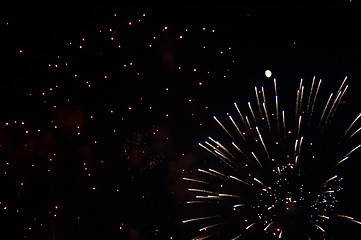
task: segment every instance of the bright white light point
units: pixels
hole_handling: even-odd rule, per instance
[[[272,76],[272,72],[270,70],[266,70],[265,72],[265,76],[268,78],[270,78]]]

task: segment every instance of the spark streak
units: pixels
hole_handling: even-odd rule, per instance
[[[265,231],[275,222],[271,222],[264,228],[264,232]]]
[[[233,176],[228,176],[232,179],[234,179],[244,184],[249,185],[250,185],[250,184],[238,178]]]
[[[345,155],[344,158],[349,156],[351,154],[356,150],[361,147],[361,145],[359,145],[357,146]]]
[[[334,176],[326,180],[321,186],[324,186],[329,182],[333,180],[339,176],[335,175]]]
[[[218,223],[207,226],[200,229],[198,230],[200,231],[204,231],[211,228],[224,224],[224,222],[220,222],[222,223]]]
[[[255,154],[256,153],[252,152],[251,153],[260,166],[263,167],[259,160]]]
[[[230,119],[237,130],[242,139],[245,140],[245,139],[242,133],[237,125],[234,121],[232,117],[230,115],[229,117]]]
[[[221,218],[220,217],[219,215],[217,215],[213,216],[201,217],[185,220],[183,220],[182,223],[186,223],[196,221],[205,220],[217,218]]]
[[[246,227],[246,231],[247,230],[256,224],[257,223],[253,223],[251,224]]]
[[[257,87],[255,87],[255,93],[258,107],[261,118],[263,118],[263,113],[262,112],[259,98],[258,93]]]
[[[348,127],[345,131],[344,134],[345,135],[348,133],[355,123],[361,116],[361,113],[358,114],[358,115]],[[359,129],[356,131],[359,131],[360,127]]]
[[[229,136],[233,139],[235,138],[228,132],[228,131],[220,121],[214,116],[213,117],[217,122]]]
[[[325,232],[325,231],[322,227],[317,224],[314,223],[314,224],[317,228],[323,232]]]

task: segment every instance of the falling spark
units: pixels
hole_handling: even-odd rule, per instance
[[[203,217],[195,218],[182,221],[182,223],[186,223],[196,221],[210,219],[218,218],[221,216],[216,215],[215,216],[211,216]]]
[[[235,139],[233,137],[223,125],[215,116],[213,117],[217,122],[229,136],[233,139]]]
[[[348,133],[355,123],[361,116],[361,113],[358,114],[358,115],[348,127],[345,131],[344,134],[345,135]],[[358,132],[360,128],[356,131]]]
[[[251,153],[260,166],[263,167],[259,160],[255,154],[256,153],[252,152]]]
[[[275,222],[271,222],[264,228],[264,232],[265,231]]]
[[[256,224],[257,223],[253,223],[251,224],[246,227],[246,231],[247,230]]]

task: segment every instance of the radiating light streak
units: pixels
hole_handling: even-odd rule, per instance
[[[214,152],[225,159],[229,161],[231,161],[231,159],[227,156],[225,155],[221,152],[217,150],[214,150]]]
[[[234,105],[238,113],[241,118],[242,122],[243,122],[245,127],[247,128],[247,125],[243,116],[238,107],[236,103],[234,103]]]
[[[244,204],[237,204],[232,206],[234,207],[232,208],[242,207],[247,205]]]
[[[246,231],[247,230],[252,227],[252,226],[256,224],[257,223],[253,223],[251,224],[246,227]]]
[[[300,94],[300,98],[299,109],[300,112],[302,110],[303,100],[304,90],[304,86],[302,86]]]
[[[207,147],[200,143],[198,143],[199,145],[200,146],[205,149],[213,155],[220,159],[223,162],[232,168],[235,168],[228,162],[229,161],[229,158],[228,161],[226,160],[228,159],[222,157],[222,155],[217,154],[220,152],[216,151],[213,151],[207,148]],[[207,142],[205,142],[205,143],[213,148],[216,148]]]
[[[284,133],[284,140],[286,137],[286,127],[285,116],[285,112],[283,109],[282,114],[282,121]]]
[[[327,101],[323,111],[320,118],[318,125],[319,128],[320,126],[326,111],[328,108],[328,106],[333,95],[333,93],[331,93]]]
[[[264,231],[268,231],[266,230],[275,222],[270,222],[264,229]]]
[[[355,123],[361,116],[361,111],[358,115],[348,127],[345,131],[344,134],[345,135],[348,133]],[[360,129],[356,130],[359,131],[359,130]]]
[[[240,234],[235,237],[230,240],[235,240],[240,238],[242,235],[243,234]]]
[[[250,102],[248,102],[248,106],[250,110],[252,117],[255,123],[257,123],[256,118],[255,116]]]
[[[328,216],[322,215],[317,215],[322,218],[327,219],[329,220],[330,218]]]
[[[322,80],[320,79],[316,89],[315,95],[312,102],[311,111],[309,118],[309,124],[311,121],[314,110],[315,103],[318,95],[319,90]]]
[[[191,239],[194,240],[203,240],[213,236],[215,234],[209,234],[207,235],[199,236],[195,238]]]
[[[202,203],[202,204],[206,202],[204,201],[187,201],[187,204],[198,204]]]
[[[283,238],[282,237],[283,229],[282,229],[279,234],[279,239]]]
[[[219,176],[215,174],[202,169],[196,169],[200,172],[202,172],[206,174],[210,175],[214,177],[219,177]]]
[[[266,146],[263,140],[262,135],[261,135],[259,130],[257,126],[256,127],[256,128],[259,138],[266,153],[268,159],[270,159],[270,156]]]
[[[258,93],[257,87],[255,87],[255,93],[258,107],[261,118],[263,118],[263,113],[262,112],[259,98]]]
[[[359,224],[361,224],[361,221],[354,220],[350,220],[353,222]]]
[[[248,127],[247,127],[249,131],[253,128],[252,127],[249,121],[248,116],[245,116],[246,122]]]
[[[310,90],[310,93],[308,98],[306,112],[306,114],[309,118],[309,110],[311,101],[311,97],[313,92],[315,77],[314,75],[312,82]]]
[[[334,215],[342,218],[345,218],[349,220],[353,220],[355,218],[345,215],[340,214],[336,214]]]
[[[229,194],[218,194],[218,196],[223,197],[227,197],[240,198],[240,196],[239,195]]]
[[[335,107],[336,103],[340,97],[342,93],[342,91],[338,92],[338,93],[331,106],[330,110],[329,110],[325,120],[325,124],[327,124],[332,112],[333,112],[333,111]]]
[[[198,199],[210,199],[215,200],[213,199],[220,200],[224,200],[224,198],[219,196],[211,195],[203,196],[205,195],[199,195],[195,197]]]
[[[346,85],[346,86],[340,97],[336,103],[336,105],[331,115],[330,119],[332,119],[334,117],[334,113],[335,114],[342,99],[344,95],[348,88],[348,85]]]
[[[299,157],[301,153],[301,149],[303,140],[303,136],[302,135],[299,142],[298,151],[298,155]]]
[[[259,160],[255,154],[256,153],[252,152],[251,153],[260,166],[263,167]]]
[[[216,121],[223,129],[233,140],[234,138],[228,131],[220,121],[214,116],[213,117]]]
[[[267,110],[266,105],[265,101],[264,103],[263,101],[263,107],[264,109],[267,122],[270,133],[272,133],[271,128],[271,126]]]
[[[356,220],[352,217],[345,215],[338,214],[334,215],[336,216],[347,219],[348,220],[361,225],[361,221],[358,221]]]
[[[298,88],[296,96],[295,112],[295,118],[296,120],[299,113],[299,99],[300,91]]]
[[[276,97],[278,94],[277,93],[277,89],[276,78],[274,78],[274,87]]]
[[[264,89],[262,85],[261,90],[263,98],[263,102],[266,103],[266,99]]]
[[[182,223],[186,223],[196,221],[205,220],[209,219],[220,218],[220,216],[218,215],[213,216],[201,217],[185,220],[183,220]]]
[[[303,89],[302,82],[303,84],[303,80],[301,77],[300,81],[299,88],[297,91],[295,109],[295,118],[296,120],[298,116],[300,111],[302,108],[302,101]]]
[[[278,102],[278,97],[276,94],[275,98],[276,112],[276,116],[277,128],[278,133],[279,131],[279,117]]]
[[[355,132],[350,135],[349,139],[350,139],[355,135],[361,130],[361,126],[360,128],[358,128]]]
[[[196,192],[200,192],[212,194],[219,194],[212,191],[200,189],[188,189],[188,191]]]
[[[325,231],[322,227],[317,224],[314,223],[314,225],[315,225],[317,229],[321,230],[322,232],[326,232]]]
[[[347,76],[346,76],[340,86],[337,92],[337,96],[338,95],[342,88],[347,79]]]
[[[338,175],[334,175],[334,176],[326,180],[321,186],[324,186],[329,182],[333,180],[338,177]]]
[[[233,142],[232,141],[232,145],[242,154],[248,159],[248,158],[240,148]]]
[[[349,156],[348,156],[346,157],[345,157],[336,164],[336,166],[340,164],[349,158]]]
[[[351,154],[359,148],[361,147],[361,145],[359,145],[354,148],[343,157],[345,157],[349,156]]]
[[[294,151],[294,155],[297,155],[297,149],[298,143],[298,139],[295,140]]]
[[[208,229],[211,228],[224,224],[224,222],[220,222],[222,223],[218,223],[207,226],[199,229],[199,231],[203,231]]]
[[[218,145],[216,146],[219,146],[232,157],[235,158],[235,156],[226,148],[218,141],[215,140],[209,136],[208,138],[216,144]]]
[[[232,116],[229,115],[229,117],[235,127],[243,140],[245,140],[245,139],[242,133],[237,125],[233,119]]]
[[[195,182],[209,185],[209,183],[207,182],[195,179],[183,177],[183,180]]]
[[[212,144],[207,141],[205,141],[205,144],[209,146],[209,147],[213,149],[213,151],[217,149],[217,146],[212,145]]]
[[[250,186],[250,184],[238,178],[233,176],[229,176],[230,178],[238,181],[249,186]]]
[[[206,150],[214,155],[218,156],[213,152],[213,151],[209,149],[201,143],[198,143],[199,145],[200,146]],[[207,142],[206,143],[207,145]]]
[[[278,96],[277,89],[276,78],[274,78],[274,83],[275,99],[276,114],[277,130],[279,133],[279,115],[278,100]]]
[[[209,171],[213,172],[222,176],[226,178],[227,178],[229,177],[224,174],[218,171],[211,169],[209,169]]]
[[[297,139],[299,136],[301,127],[302,115],[300,115],[299,118],[298,122],[297,135]]]
[[[256,178],[253,179],[264,187],[267,188],[264,183]]]
[[[235,168],[229,163],[230,159],[228,157],[220,153],[219,151],[215,150],[213,151],[207,148],[207,147],[200,143],[198,143],[199,145],[200,146],[205,149],[213,155],[220,159],[221,161],[225,163],[232,168]],[[215,147],[206,141],[205,143],[209,146],[213,148],[214,149],[216,149],[216,147]]]

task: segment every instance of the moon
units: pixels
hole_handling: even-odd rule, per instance
[[[265,72],[265,76],[268,78],[270,78],[272,76],[272,72],[270,70],[266,70]]]

